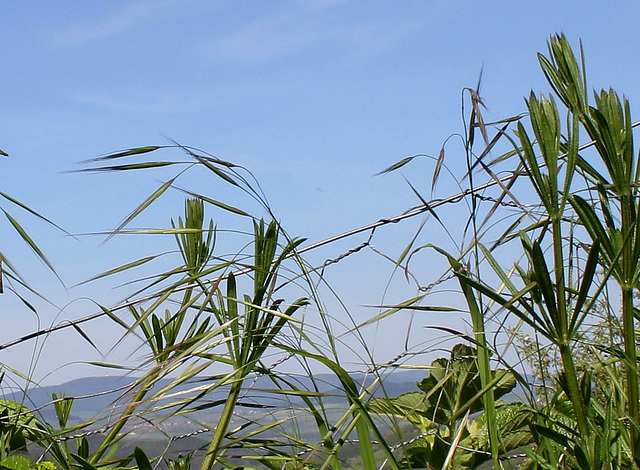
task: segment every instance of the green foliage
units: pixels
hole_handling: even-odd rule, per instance
[[[175,459],[167,458],[165,460],[166,467],[170,470],[190,470],[195,451],[184,455],[179,454]]]
[[[514,145],[529,181],[537,195],[541,224],[519,232],[528,265],[517,265],[525,286],[519,289],[512,285],[507,296],[466,273],[458,273],[460,280],[515,315],[537,335],[558,350],[561,373],[557,376],[559,393],[541,414],[542,420],[532,427],[538,449],[533,460],[539,464],[564,461],[571,468],[599,468],[623,462],[639,464],[638,413],[638,381],[633,299],[633,292],[638,284],[638,264],[639,246],[637,242],[638,184],[637,160],[634,155],[629,104],[610,90],[595,94],[595,107],[588,104],[584,66],[579,65],[565,37],[560,35],[550,38],[549,57],[540,56],[541,65],[557,96],[566,107],[567,116],[563,121],[553,99],[531,94],[527,102],[533,139],[522,121],[518,123]],[[592,376],[589,370],[581,377],[576,364],[576,351],[586,338],[583,327],[584,320],[595,317],[598,303],[611,304],[607,292],[610,279],[617,281],[622,297],[620,334],[624,351],[615,344],[599,345],[589,341],[586,345],[595,354],[601,351],[615,361],[622,359],[627,373],[622,378],[612,362],[594,360],[590,366],[600,369],[598,387],[604,394],[597,397],[592,396]],[[579,128],[586,130],[607,173],[602,173],[579,152]],[[493,267],[504,280],[506,273],[494,263]],[[579,248],[587,247],[586,261],[581,257]],[[578,186],[577,177],[587,182],[587,187]],[[628,427],[619,425],[621,419],[630,421]],[[608,395],[616,398],[614,402],[604,399]],[[577,237],[588,235],[587,243]]]
[[[0,451],[0,456],[6,456],[11,452],[21,450],[26,450],[28,442],[36,440],[41,436],[40,424],[35,415],[25,406],[13,401],[5,399],[0,399],[0,440],[1,444]]]
[[[171,470],[230,468],[260,465],[271,469],[414,468],[462,469],[488,467],[610,469],[640,467],[640,418],[636,322],[639,316],[636,304],[640,283],[640,175],[629,102],[612,90],[602,90],[589,97],[583,56],[578,60],[564,35],[554,35],[538,60],[554,94],[530,94],[525,101],[527,114],[487,123],[478,89],[467,89],[471,110],[465,116],[463,142],[467,166],[461,194],[431,201],[421,195],[418,186],[408,183],[423,207],[396,220],[426,212],[444,227],[436,208],[463,201],[470,212],[455,249],[419,243],[422,226],[393,263],[393,270],[403,268],[407,280],[415,277],[409,267],[423,250],[446,258],[448,271],[408,300],[389,306],[369,320],[346,329],[363,346],[372,378],[359,384],[341,362],[338,336],[320,298],[324,269],[336,260],[314,269],[301,259],[303,239],[291,238],[277,222],[258,183],[240,166],[180,145],[137,147],[95,159],[88,171],[109,172],[179,168],[176,176],[158,186],[110,234],[166,235],[176,240],[176,266],[140,280],[130,273],[161,255],[145,256],[99,274],[91,280],[129,274],[140,285],[139,298],[89,317],[107,316],[125,330],[119,342],[138,337],[148,354],[134,370],[135,379],[114,402],[107,419],[99,417],[71,426],[74,398],[54,395],[55,426],[21,403],[0,399],[0,467],[9,470],[135,468],[149,470],[162,464]],[[394,397],[373,395],[386,387],[360,330],[372,323],[387,321],[399,311],[456,312],[461,302],[467,305],[471,332],[440,328],[467,341],[452,348],[449,356],[434,360],[417,390]],[[258,202],[262,216],[204,194],[186,190],[185,212],[164,229],[130,229],[131,224],[194,167]],[[176,456],[169,451],[174,435],[163,452],[152,453],[141,443],[125,455],[117,449],[131,436],[134,424],[141,418],[160,430],[165,420],[184,415],[197,416],[204,411],[217,413],[217,423],[201,423],[205,444]],[[220,230],[205,215],[205,208],[221,210],[251,224],[235,233],[246,238],[236,253],[223,254],[218,246]],[[427,305],[431,289],[453,277],[457,282],[450,305]],[[275,364],[292,356],[309,376],[305,383],[283,374],[266,361],[273,356]],[[337,385],[330,404],[312,372],[318,366],[333,373]],[[52,269],[47,259],[16,219],[0,206],[14,231]],[[519,364],[510,364],[513,345],[543,383],[529,384]],[[445,167],[445,145],[433,161],[432,192]],[[176,147],[184,152],[188,161],[148,159]],[[530,398],[528,403],[500,401],[518,385]],[[28,288],[3,255],[4,277]],[[290,405],[290,409],[274,411],[260,399],[265,395]],[[234,422],[241,406],[253,407],[266,412]],[[15,199],[0,192],[0,200],[49,221]],[[386,174],[411,165],[417,157],[407,157],[381,171]],[[255,390],[252,382],[268,378],[273,388]],[[42,451],[35,465],[27,455],[35,446]],[[416,428],[408,441],[402,430],[407,422]],[[99,366],[121,371],[126,366],[99,362]],[[316,327],[305,315],[312,310],[318,314]],[[388,417],[388,434],[381,427],[379,417]],[[300,429],[306,418],[316,428]],[[342,326],[353,319],[338,318]],[[488,180],[477,184],[480,173]]]
[[[56,470],[57,468],[53,462],[49,461],[45,461],[32,464],[28,458],[20,455],[10,455],[0,461],[0,467],[4,470]]]
[[[11,470],[29,470],[33,468],[31,462],[26,457],[17,455],[12,455],[5,458],[0,461],[0,467],[4,469]]]
[[[46,460],[34,464],[24,455],[19,455],[28,451],[28,445],[32,443],[40,444],[43,440],[47,440],[50,436],[46,428],[26,406],[8,399],[0,399],[0,437],[1,441],[0,454],[0,468],[6,470],[56,470],[57,466],[53,462]]]
[[[584,60],[578,61],[564,35],[555,35],[549,41],[548,56],[539,55],[540,64],[556,96],[531,93],[526,102],[527,116],[501,121],[493,139],[480,113],[482,103],[474,89],[469,92],[472,108],[465,133],[468,173],[464,176],[470,187],[461,194],[469,196],[470,215],[467,225],[472,232],[472,240],[455,255],[439,247],[434,248],[448,259],[468,306],[478,353],[489,353],[487,319],[510,326],[509,346],[515,337],[528,338],[527,349],[520,349],[528,361],[556,367],[555,384],[542,383],[545,407],[535,411],[530,427],[534,446],[529,448],[529,466],[548,468],[637,468],[640,463],[637,350],[634,300],[640,280],[640,239],[638,227],[640,177],[628,101],[611,90],[595,91],[592,105],[588,97]],[[515,208],[518,215],[494,240],[486,241],[504,221],[499,210],[502,205]],[[513,148],[489,162],[484,161],[500,139],[507,140]],[[498,179],[493,168],[511,161],[515,155],[517,159],[508,176]],[[481,168],[493,181],[477,186],[474,168]],[[476,152],[476,129],[483,135],[484,149]],[[487,378],[488,364],[486,358],[478,362],[479,371]],[[595,322],[605,335],[602,339],[590,329]],[[442,166],[442,151],[434,170],[434,181]],[[504,252],[516,253],[512,261],[504,262]],[[479,201],[492,201],[489,209],[483,211]],[[499,467],[494,446],[491,450],[495,467]],[[489,427],[499,419],[487,415]],[[501,342],[499,333],[494,333],[494,344]],[[590,142],[582,145],[582,134],[586,134]],[[487,194],[492,186],[499,190],[497,194]],[[550,384],[556,393],[550,393],[545,386]],[[516,128],[510,133],[507,129],[514,122]],[[613,292],[618,288],[620,304]],[[557,354],[551,361],[549,351]],[[546,381],[552,376],[541,374]]]
[[[487,390],[483,388],[478,368],[478,353],[476,349],[463,344],[457,344],[452,349],[450,357],[437,359],[431,363],[429,375],[417,384],[422,392],[411,392],[395,397],[375,398],[366,405],[371,412],[405,419],[418,428],[421,437],[404,449],[405,456],[402,462],[406,468],[418,467],[441,468],[445,462],[446,456],[453,452],[451,468],[476,468],[491,458],[488,419],[492,419],[501,436],[501,449],[504,454],[531,443],[531,436],[526,427],[530,420],[531,412],[522,403],[506,404],[499,402],[493,414],[481,413],[471,422],[468,415],[484,411],[482,397]],[[516,384],[516,379],[510,372],[499,369],[492,371],[494,396],[498,398],[512,391]],[[460,437],[457,447],[451,443],[457,433]]]

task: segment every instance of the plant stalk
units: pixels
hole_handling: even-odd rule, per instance
[[[124,411],[118,420],[118,422],[112,427],[95,452],[91,456],[89,460],[91,464],[97,465],[102,457],[114,441],[116,440],[119,433],[136,410],[146,395],[152,382],[151,380],[147,380],[144,386],[137,392]]]
[[[492,373],[490,365],[490,354],[487,346],[485,329],[483,316],[472,290],[462,279],[459,279],[460,283],[462,289],[469,307],[474,331],[474,336],[477,344],[478,366],[482,387],[488,391],[482,396],[483,404],[487,419],[487,424],[489,435],[489,441],[493,462],[496,469],[503,468],[499,458],[499,445],[498,432],[496,424],[496,418],[494,388],[488,386],[492,380]]]
[[[569,325],[566,302],[565,276],[560,215],[560,211],[554,215],[552,222],[556,287],[556,301],[559,320],[558,330],[559,336],[559,348],[567,385],[569,397],[574,407],[579,432],[586,439],[590,434],[588,422],[588,413],[583,394],[580,388],[570,343],[572,334],[569,330]],[[555,196],[558,191],[554,191]]]
[[[211,470],[217,461],[219,450],[232,418],[234,410],[242,388],[244,377],[236,376],[236,381],[232,384],[219,421],[215,429],[214,435],[209,445],[200,470]]]
[[[629,416],[631,423],[629,428],[632,454],[636,465],[640,466],[640,446],[638,428],[640,424],[640,411],[638,403],[639,394],[638,387],[637,354],[635,342],[636,338],[635,333],[632,278],[634,265],[638,261],[632,259],[633,252],[631,243],[633,239],[631,235],[633,228],[633,215],[634,209],[631,203],[631,194],[623,194],[621,199],[623,244],[622,253],[622,265],[623,277],[621,285],[622,291],[622,305],[623,331],[625,351],[625,359],[627,374],[627,396]]]

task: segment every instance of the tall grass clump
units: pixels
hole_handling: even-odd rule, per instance
[[[114,308],[102,307],[102,313],[124,328],[123,339],[136,335],[149,352],[147,361],[129,369],[136,378],[116,402],[108,420],[101,419],[101,437],[82,441],[73,452],[59,453],[60,458],[88,468],[119,465],[178,465],[172,453],[147,456],[143,448],[124,456],[118,448],[142,416],[158,422],[207,413],[216,417],[214,424],[203,423],[196,435],[208,437],[206,445],[196,446],[182,464],[207,470],[216,466],[231,466],[239,458],[272,467],[316,465],[322,468],[339,468],[352,458],[366,468],[374,470],[382,457],[394,468],[399,468],[395,457],[365,404],[377,380],[366,386],[356,381],[342,366],[331,331],[330,318],[323,310],[316,287],[323,280],[302,259],[298,250],[303,239],[291,238],[275,219],[259,186],[243,168],[183,146],[173,146],[186,153],[187,161],[132,161],[165,148],[145,147],[116,153],[93,161],[91,171],[123,171],[158,168],[174,165],[186,167],[144,199],[109,237],[124,234],[172,236],[175,240],[180,262],[174,268],[133,281],[144,286],[135,292],[139,298]],[[243,209],[188,189],[184,216],[172,221],[170,228],[144,229],[130,228],[133,221],[159,200],[185,172],[195,167],[206,171],[257,202],[264,215],[256,218]],[[205,219],[205,207],[231,214],[250,224],[252,232],[235,231],[234,239],[244,239],[239,251],[220,255],[219,238],[227,234]],[[319,367],[336,376],[331,390],[341,390],[341,406],[328,409],[324,401],[326,387],[317,381],[312,371]],[[156,260],[157,256],[146,256],[98,275],[94,279],[122,276]],[[278,363],[295,359],[309,375],[301,379],[277,372]],[[236,409],[248,407],[263,411],[260,420],[248,419],[238,427]],[[291,408],[286,415],[272,410],[274,401]],[[299,429],[298,419],[314,423],[313,429]],[[100,363],[101,367],[122,371],[122,364]],[[311,323],[303,321],[314,311],[319,317]]]
[[[176,174],[145,198],[108,237],[126,234],[172,237],[176,264],[151,276],[134,274],[139,267],[152,265],[161,255],[144,256],[98,275],[93,279],[127,276],[138,287],[132,300],[100,311],[70,325],[107,316],[124,330],[116,344],[137,337],[147,355],[135,366],[99,362],[99,367],[129,372],[131,379],[115,397],[108,413],[82,423],[69,422],[77,398],[55,395],[51,402],[57,423],[48,422],[35,410],[11,400],[0,401],[0,467],[18,470],[42,465],[63,469],[140,468],[200,469],[252,467],[275,469],[552,468],[607,469],[640,467],[640,422],[636,324],[640,265],[640,171],[629,102],[612,90],[588,92],[583,54],[578,58],[563,34],[551,36],[547,52],[538,58],[551,92],[529,94],[524,103],[526,113],[489,123],[478,87],[463,92],[464,133],[458,134],[464,158],[460,192],[442,197],[424,197],[421,185],[409,183],[420,204],[402,214],[305,247],[305,240],[290,236],[279,223],[257,181],[244,168],[192,148],[175,145],[140,147],[94,159],[87,171],[114,172],[176,168]],[[380,312],[362,324],[329,311],[322,299],[325,268],[369,246],[376,228],[419,215],[428,216],[420,227],[437,223],[452,240],[452,245],[423,240],[420,230],[396,258],[383,253],[393,272],[401,271],[418,285],[418,294],[403,302],[379,306]],[[464,315],[468,329],[439,325],[430,329],[447,333],[455,345],[429,362],[407,345],[398,345],[399,355],[384,364],[375,364],[363,330],[366,325],[385,322],[402,310]],[[166,435],[164,451],[150,450],[142,441],[123,451],[137,422],[151,423],[155,429],[182,416],[191,417],[194,429],[181,436]],[[175,188],[185,194],[184,213],[163,228],[131,229],[135,220]],[[177,184],[192,170],[200,170],[248,198],[253,210]],[[394,397],[386,393],[384,369],[405,366],[403,358],[412,356],[425,373],[414,389]],[[363,231],[370,233],[369,241],[317,267],[304,262],[304,252]],[[362,345],[365,375],[347,370],[339,342],[349,335]],[[234,251],[220,240],[229,234],[204,215],[210,210],[236,217],[244,227],[233,232]],[[424,282],[411,269],[424,258],[435,266],[441,261],[446,272]],[[433,163],[432,194],[449,162],[448,139]],[[195,436],[203,438],[185,452],[171,449],[177,440]],[[441,207],[466,216],[465,223],[449,226]],[[304,376],[280,372],[279,365],[294,360]],[[182,160],[150,158],[173,148],[186,157]],[[408,156],[381,173],[396,172],[416,159]],[[317,369],[331,374],[329,387],[320,382]],[[30,247],[36,246],[17,223],[12,223]],[[237,413],[243,407],[260,411],[250,418]],[[335,335],[336,324],[345,326],[346,334]],[[446,296],[437,296],[439,287],[446,286]],[[38,458],[28,460],[25,450]]]
[[[547,55],[539,54],[539,62],[552,90],[552,95],[531,93],[525,101],[527,115],[502,121],[492,126],[483,122],[480,102],[472,92],[472,110],[465,138],[468,189],[463,192],[471,212],[467,226],[474,237],[457,255],[435,247],[448,258],[467,304],[475,337],[469,338],[478,348],[478,369],[486,384],[491,377],[488,356],[508,365],[505,350],[518,335],[535,338],[534,346],[529,349],[531,363],[551,349],[557,352],[557,374],[546,374],[554,380],[533,391],[545,407],[530,406],[529,426],[534,445],[523,449],[528,456],[528,467],[561,468],[636,468],[640,463],[638,445],[638,369],[636,346],[636,299],[640,272],[638,156],[633,141],[633,130],[629,102],[610,89],[594,93],[590,101],[583,57],[578,61],[564,34],[550,38]],[[620,313],[605,324],[612,340],[605,343],[589,336],[590,327],[603,309]],[[486,415],[494,467],[503,465],[497,458],[506,449],[494,416]],[[587,349],[593,359],[576,367],[576,351]],[[497,141],[508,142],[511,147],[496,157]],[[488,175],[488,183],[476,184],[478,171]],[[486,321],[498,326],[487,340]],[[599,395],[593,394],[593,375],[598,374]],[[484,395],[487,412],[492,399],[490,387]],[[481,146],[474,140],[477,134],[483,137]],[[529,387],[528,381],[521,376],[522,386]]]

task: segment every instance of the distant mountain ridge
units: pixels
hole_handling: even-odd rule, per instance
[[[4,397],[21,403],[30,408],[42,408],[42,415],[48,419],[53,417],[53,406],[44,406],[52,401],[52,394],[65,395],[77,398],[74,402],[73,414],[97,414],[108,409],[126,392],[128,387],[136,381],[138,377],[118,376],[98,376],[74,379],[58,385],[39,387],[28,390],[26,396],[23,392],[8,394]],[[409,391],[417,390],[417,382],[429,373],[422,371],[402,371],[398,370],[384,376],[384,393],[378,386],[375,395],[379,396],[385,393],[389,396],[396,396]],[[314,376],[318,392],[326,394],[325,402],[345,401],[338,378],[332,374],[319,374]],[[247,384],[260,391],[261,400],[266,395],[265,390],[274,389],[272,381],[268,377],[260,376],[253,380],[247,380]],[[313,390],[311,378],[305,377],[296,377],[296,386],[302,389]],[[361,373],[355,373],[351,375],[358,384],[370,385],[373,379],[371,375],[366,376]],[[220,399],[226,396],[226,392],[222,390],[206,398],[210,400]],[[281,399],[274,395],[273,400],[264,399],[275,407]],[[197,384],[188,384],[178,387],[178,390],[185,390]],[[161,387],[168,384],[170,380],[166,379],[159,382],[157,386]],[[251,399],[251,391],[247,396]]]

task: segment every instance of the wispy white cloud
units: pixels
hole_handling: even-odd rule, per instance
[[[68,46],[77,47],[90,42],[126,33],[141,25],[146,21],[158,15],[165,9],[176,4],[176,0],[159,0],[151,1],[146,0],[142,1],[117,3],[118,7],[99,17],[88,18],[82,21],[72,24],[53,35],[52,44],[58,46]],[[104,9],[99,11],[103,13]]]
[[[290,80],[264,80],[257,82],[250,80],[245,82],[239,81],[233,84],[225,84],[221,86],[212,86],[208,84],[192,88],[169,86],[157,86],[143,90],[139,88],[125,90],[117,88],[94,90],[78,90],[69,97],[74,101],[95,107],[114,111],[138,114],[176,114],[181,115],[198,112],[217,107],[226,107],[243,100],[251,101],[252,97],[284,93],[295,87],[296,83]]]
[[[195,92],[186,93],[176,89],[157,89],[152,92],[145,93],[137,92],[133,94],[114,90],[108,91],[88,91],[75,93],[72,97],[75,101],[97,108],[136,115],[171,114],[185,114],[194,113],[215,105],[225,98],[221,95],[217,96],[209,92],[202,94]]]
[[[345,1],[339,0],[327,0],[320,2],[301,2],[289,4],[288,8],[277,11],[271,10],[263,16],[239,27],[236,31],[221,37],[208,38],[196,45],[196,53],[202,57],[229,60],[246,63],[258,63],[298,55],[314,47],[335,45],[341,48],[358,52],[380,50],[386,48],[417,26],[417,22],[406,21],[396,25],[394,20],[362,20],[354,23],[351,19],[343,25],[333,16]]]

